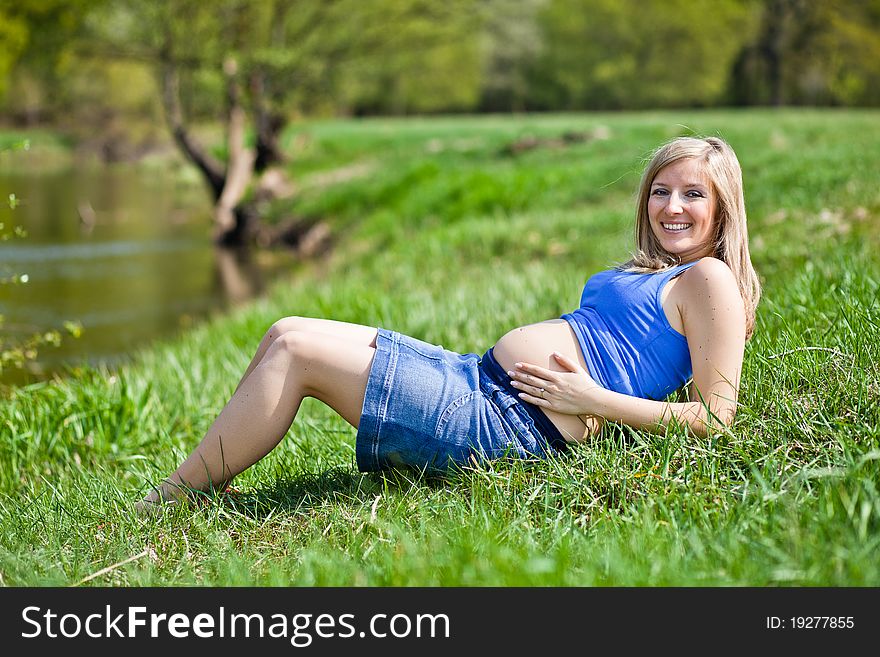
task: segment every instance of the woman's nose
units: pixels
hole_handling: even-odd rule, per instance
[[[677,215],[682,213],[683,209],[681,204],[681,200],[677,192],[672,192],[669,197],[665,210],[667,214],[672,215]]]

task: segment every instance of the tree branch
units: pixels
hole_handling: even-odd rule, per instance
[[[224,63],[224,72],[227,78],[227,95],[229,108],[228,131],[228,145],[229,157],[224,185],[215,208],[215,221],[216,237],[221,238],[236,228],[235,208],[244,195],[254,170],[255,152],[245,146],[246,114],[241,102],[241,94],[238,81],[238,65],[234,58],[230,57]]]
[[[280,113],[271,111],[266,102],[266,82],[264,73],[260,70],[254,70],[250,77],[250,89],[253,107],[256,132],[256,158],[254,164],[255,171],[261,172],[271,165],[277,163],[282,162],[284,158],[278,142],[278,136],[286,123],[286,118]]]
[[[200,145],[190,134],[185,125],[179,97],[179,76],[175,63],[163,53],[160,66],[160,70],[162,93],[162,100],[167,122],[175,142],[189,160],[198,168],[205,178],[211,190],[215,200],[219,199],[226,184],[226,176],[222,164],[205,152]]]

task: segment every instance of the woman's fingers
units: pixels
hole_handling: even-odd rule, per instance
[[[530,363],[518,362],[515,365],[515,369],[533,375],[546,378],[547,376],[552,374],[552,371]]]
[[[541,386],[531,385],[515,380],[510,383],[513,387],[533,396],[541,397],[545,395],[547,389]]]
[[[540,407],[550,408],[550,402],[546,399],[540,397],[536,397],[527,393],[519,393],[518,397],[524,401],[536,406],[542,406]]]
[[[531,385],[514,379],[510,384],[515,388],[522,391],[517,396],[522,400],[531,404],[545,408],[552,408],[551,399],[552,391],[543,385]]]
[[[552,356],[566,371],[550,370],[528,363],[516,363],[515,370],[507,372],[511,380],[510,385],[518,391],[517,397],[523,401],[553,411],[574,415],[584,414],[585,404],[584,394],[598,385],[578,362],[555,351]]]
[[[553,352],[553,355],[559,363],[569,371],[573,372],[577,372],[581,369],[579,364],[570,358],[562,354],[557,352]]]
[[[545,387],[549,384],[548,380],[535,376],[521,372],[507,372],[511,379],[534,386],[538,388]]]

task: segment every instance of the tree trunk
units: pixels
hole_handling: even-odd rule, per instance
[[[246,239],[249,228],[246,214],[235,212],[246,191],[254,172],[255,152],[245,146],[245,135],[247,119],[241,100],[237,74],[237,64],[234,59],[228,58],[224,64],[224,71],[227,77],[228,118],[227,139],[229,157],[226,173],[226,181],[221,194],[216,203],[214,220],[215,238],[220,243],[241,243]]]
[[[778,20],[780,16],[771,16],[762,46],[762,53],[767,66],[767,75],[769,90],[769,101],[772,106],[779,107],[783,105],[782,65],[781,42],[781,29]]]
[[[179,77],[177,69],[169,56],[166,54],[162,56],[161,73],[162,97],[166,119],[175,142],[188,160],[193,163],[202,174],[208,185],[214,200],[219,199],[226,183],[226,177],[222,164],[205,152],[189,133],[185,125],[179,99]]]
[[[278,139],[281,131],[286,124],[286,117],[269,109],[265,101],[266,96],[265,77],[262,72],[258,71],[251,76],[251,89],[256,127],[256,157],[254,165],[255,172],[261,173],[274,164],[282,163],[284,159]]]
[[[802,22],[804,10],[809,6],[801,0],[768,0],[765,7],[763,20],[764,24],[758,48],[766,67],[766,75],[770,104],[777,107],[786,104],[784,72],[785,65],[791,55],[791,44],[792,26]]]

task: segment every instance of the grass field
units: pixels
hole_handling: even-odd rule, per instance
[[[299,125],[284,140],[301,190],[292,210],[329,221],[339,239],[330,260],[307,265],[257,303],[141,353],[120,371],[77,370],[64,380],[6,391],[0,406],[0,584],[17,586],[69,585],[550,585],[683,585],[880,586],[880,153],[880,112],[870,111],[763,110],[331,121]],[[286,440],[271,455],[236,480],[237,494],[144,521],[131,516],[131,504],[193,448],[232,391],[266,328],[278,317],[295,314],[386,326],[461,352],[482,352],[511,327],[554,317],[575,308],[586,276],[628,257],[637,176],[649,151],[667,138],[690,133],[723,135],[735,148],[743,164],[754,261],[765,288],[754,339],[747,345],[740,412],[731,430],[702,440],[672,430],[661,436],[612,426],[567,458],[536,463],[498,463],[438,479],[358,473],[354,465],[354,430],[320,403],[307,399]],[[512,153],[508,146],[528,136],[558,139],[567,132],[583,133],[587,139]]]

